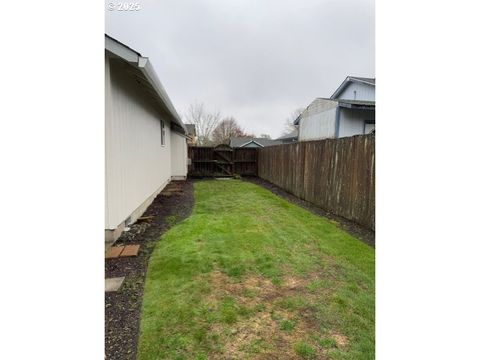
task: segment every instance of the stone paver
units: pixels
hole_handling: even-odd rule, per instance
[[[141,245],[126,245],[120,256],[121,257],[126,257],[137,256],[140,246]]]
[[[124,246],[111,246],[107,251],[105,257],[108,259],[114,258],[118,258],[124,249]]]
[[[105,292],[111,292],[118,291],[120,288],[125,278],[126,277],[117,277],[115,278],[109,278],[105,279]]]

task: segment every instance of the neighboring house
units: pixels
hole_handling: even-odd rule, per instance
[[[296,127],[293,131],[274,140],[278,143],[284,144],[296,142],[298,141],[298,127]]]
[[[375,101],[375,78],[368,78],[356,77],[348,76],[331,96],[330,99],[362,100],[369,101]]]
[[[317,98],[309,105],[295,121],[294,124],[299,126],[299,141],[315,140],[329,138],[338,138],[371,133],[375,128],[375,79],[354,77],[348,76],[330,98]]]
[[[139,218],[160,191],[173,179],[185,179],[187,174],[187,154],[186,129],[159,80],[148,58],[106,35],[105,40],[105,122],[106,134],[105,163],[106,167],[105,216],[105,238],[107,242],[117,240],[124,228]]]
[[[241,137],[234,137],[230,139],[230,147],[235,148],[245,147],[248,148],[262,148],[268,146],[276,145],[280,143],[275,140],[264,138]]]
[[[187,133],[187,144],[192,146],[196,145],[197,141],[196,127],[195,124],[185,124],[186,129]]]

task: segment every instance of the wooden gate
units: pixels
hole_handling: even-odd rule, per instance
[[[188,151],[189,157],[188,175],[194,177],[229,177],[237,175],[248,176],[257,176],[257,148],[232,148],[227,145],[220,145],[215,147],[203,147],[191,146]]]
[[[213,172],[218,175],[215,176],[233,176],[233,150],[230,146],[226,145],[219,145],[213,148],[213,163],[215,167]]]

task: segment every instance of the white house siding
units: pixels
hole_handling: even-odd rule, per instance
[[[160,117],[151,100],[147,100],[144,90],[114,61],[110,62],[106,61],[106,229],[115,229],[120,225],[133,213],[144,206],[146,201],[163,188],[169,181],[171,177],[171,163],[170,124],[165,121],[165,146],[161,145],[161,132]]]
[[[176,180],[185,179],[187,175],[187,156],[187,145],[185,136],[181,135],[174,131],[171,131],[171,173],[172,179]]]
[[[110,68],[110,60],[109,56],[105,55],[105,132],[105,159],[107,158],[108,149],[112,147],[112,137],[108,134],[111,130],[112,126],[112,106],[111,91]],[[106,228],[109,221],[109,214],[110,208],[108,198],[108,180],[111,176],[112,170],[111,162],[105,161],[105,214]]]
[[[362,83],[354,82],[349,82],[346,88],[336,97],[337,99],[360,100],[371,101],[375,101],[375,86],[370,85]]]
[[[345,109],[341,109],[340,113],[340,117],[339,130],[338,137],[345,137],[357,135],[364,134],[365,128],[364,126],[366,121],[375,121],[375,111],[357,110]],[[371,129],[369,125],[366,130]]]
[[[337,102],[324,99],[316,99],[302,114],[299,130],[299,141],[316,140],[335,137],[335,123]]]

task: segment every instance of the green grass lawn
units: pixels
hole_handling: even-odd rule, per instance
[[[138,359],[324,359],[374,359],[374,297],[374,250],[340,229],[332,222],[291,204],[254,184],[238,180],[212,180],[195,182],[195,203],[192,215],[162,236],[150,259],[145,286],[138,353]]]

